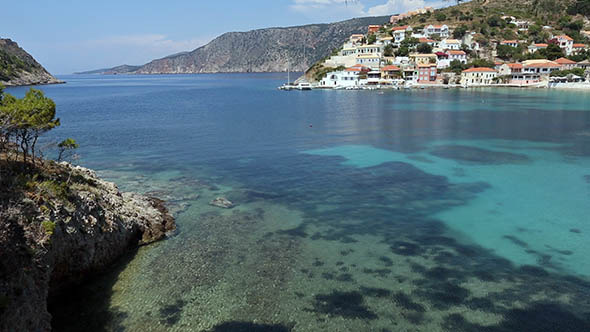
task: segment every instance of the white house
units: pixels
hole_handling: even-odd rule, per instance
[[[560,35],[555,37],[554,36],[554,40],[558,42],[558,44],[565,52],[568,56],[572,54],[574,41],[572,38],[566,35]]]
[[[552,71],[560,70],[561,66],[553,61],[546,60],[540,59],[542,60],[528,60],[523,62],[523,73],[533,73],[545,75],[549,75]]]
[[[460,50],[461,48],[461,41],[454,39],[444,39],[440,42],[439,46],[440,45],[439,47],[444,50]]]
[[[529,25],[530,27],[530,22],[525,20],[515,20],[511,21],[511,23],[516,25],[519,31],[528,31]]]
[[[464,64],[468,63],[467,62],[467,53],[461,50],[451,50],[447,52],[449,61],[451,62],[455,60],[457,60]]]
[[[548,47],[548,44],[544,43],[535,43],[537,44],[532,44],[528,46],[528,51],[529,53],[533,53],[539,50],[544,49]]]
[[[394,39],[393,42],[394,44],[398,45],[406,38],[412,34],[413,29],[409,26],[401,26],[399,27],[394,27],[390,30],[392,30],[392,35]]]
[[[319,87],[326,87],[330,88],[337,87],[342,87],[359,86],[359,71],[351,71],[345,70],[343,71],[337,71],[328,73],[319,83]]]
[[[365,66],[372,68],[378,68],[380,65],[381,58],[379,55],[373,54],[359,54],[357,57],[356,62],[357,64]]]
[[[442,38],[447,38],[450,36],[449,29],[447,25],[428,25],[428,26],[424,28],[424,33],[427,37],[431,38],[433,35],[437,35],[441,37]]]
[[[357,54],[361,55],[368,54],[377,54],[381,52],[381,47],[378,45],[361,45],[356,48],[357,50]]]
[[[520,44],[518,40],[504,40],[500,42],[500,45],[508,46],[517,48]]]

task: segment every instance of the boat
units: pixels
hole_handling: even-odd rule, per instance
[[[301,90],[312,90],[312,85],[310,83],[306,82],[299,82],[295,87],[296,89]]]
[[[291,83],[286,83],[278,87],[279,90],[288,91],[296,89],[298,87],[295,84]]]

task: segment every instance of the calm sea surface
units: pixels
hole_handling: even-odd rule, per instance
[[[167,200],[178,221],[178,233],[167,240],[145,248],[120,262],[114,272],[99,277],[51,305],[56,331],[479,331],[590,331],[590,92],[504,89],[385,91],[276,91],[285,78],[283,74],[232,75],[142,76],[62,76],[69,84],[41,87],[57,104],[62,126],[50,133],[47,139],[75,138],[80,144],[81,164],[99,171],[100,175],[127,190],[141,191]],[[227,211],[207,203],[222,195],[238,205]],[[9,92],[21,96],[26,88],[11,88]]]

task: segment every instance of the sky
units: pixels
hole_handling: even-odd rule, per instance
[[[80,71],[111,67],[124,64],[141,65],[158,58],[184,51],[190,51],[207,43],[222,33],[234,31],[246,31],[260,28],[334,22],[356,17],[390,15],[427,6],[439,7],[452,4],[454,1],[436,0],[245,0],[241,1],[177,0],[21,0],[3,2],[0,23],[0,38],[12,38],[53,74],[67,74]]]

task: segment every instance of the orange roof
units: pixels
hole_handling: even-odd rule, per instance
[[[554,61],[555,62],[559,64],[576,64],[576,62],[563,57],[561,58],[560,58]]]
[[[463,73],[480,72],[495,72],[497,71],[491,68],[483,67],[473,67],[475,68],[470,68],[466,70],[463,71]]]
[[[460,50],[452,50],[448,51],[448,54],[453,55],[466,55],[466,53],[464,51]]]
[[[386,66],[382,68],[381,67],[381,71],[400,71],[400,68],[396,66],[392,65],[387,65],[389,66]]]
[[[441,28],[444,26],[442,25],[431,25],[435,28]]]
[[[588,46],[584,44],[583,44],[573,44],[573,47],[576,48],[584,48]]]
[[[566,35],[559,35],[561,36],[557,36],[554,38],[563,39],[564,39],[573,41],[574,40],[570,37]]]
[[[420,39],[419,37],[419,42],[422,43],[428,43],[433,42],[435,41],[427,38],[421,37]]]
[[[406,26],[393,27],[391,30],[396,31],[403,31],[407,30],[409,26],[406,25]]]
[[[347,71],[370,71],[370,68],[364,66],[360,64],[356,64],[358,65],[355,65],[344,70]]]
[[[512,69],[519,69],[523,68],[523,65],[519,63],[511,63],[507,64],[508,67]]]
[[[518,44],[519,42],[516,40],[505,40],[501,42],[501,44],[505,44],[514,43]]]
[[[434,64],[419,64],[418,67],[420,68],[424,68],[428,67],[428,68],[432,67],[436,67],[438,65]]]
[[[539,63],[533,63],[525,66],[525,67],[530,68],[551,68],[560,67],[560,65],[554,62],[548,61],[549,62]]]
[[[539,47],[548,47],[548,44],[544,43],[537,43],[535,44],[534,45],[534,46]]]

